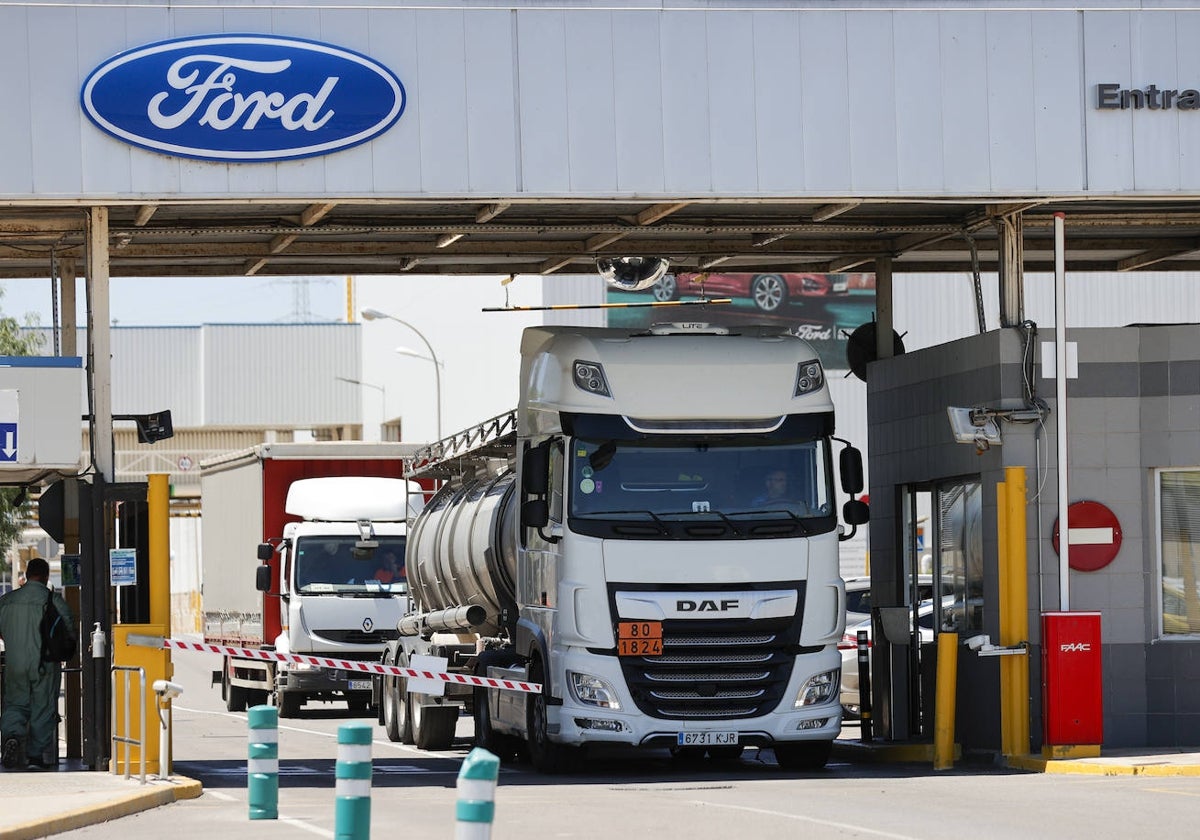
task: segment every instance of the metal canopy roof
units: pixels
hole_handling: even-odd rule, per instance
[[[1023,218],[1025,271],[1053,271],[1053,213],[1066,213],[1067,269],[1073,271],[1200,270],[1200,201],[1137,198],[1018,200],[1002,204],[965,200],[835,200],[737,199],[655,202],[626,199],[580,201],[563,198],[506,202],[362,200],[315,202],[269,200],[162,202],[110,204],[110,276],[200,276],[358,274],[574,274],[590,272],[597,256],[664,256],[676,271],[869,271],[874,258],[891,255],[895,272],[971,271],[973,241],[981,271],[997,270],[997,218],[1019,212]],[[86,208],[79,202],[0,206],[0,278],[49,277],[53,258],[84,260]]]

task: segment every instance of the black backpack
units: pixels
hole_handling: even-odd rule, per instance
[[[49,590],[47,600],[40,623],[41,644],[41,659],[45,662],[64,662],[74,658],[76,651],[76,641],[67,623],[57,609],[53,601],[53,593]]]

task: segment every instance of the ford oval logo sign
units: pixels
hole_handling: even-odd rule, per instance
[[[215,35],[170,40],[138,47],[116,55],[92,71],[81,88],[81,103],[86,114],[100,129],[127,143],[172,155],[225,162],[249,162],[283,160],[326,154],[363,143],[388,130],[402,115],[406,99],[403,85],[389,69],[366,56],[337,46],[301,39],[263,35]]]

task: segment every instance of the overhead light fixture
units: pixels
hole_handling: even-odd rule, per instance
[[[665,274],[669,266],[669,262],[666,258],[652,257],[617,257],[596,259],[597,271],[607,284],[623,291],[640,291],[650,288]]]

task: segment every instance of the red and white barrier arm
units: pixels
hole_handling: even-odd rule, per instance
[[[300,654],[290,654],[251,648],[245,648],[209,643],[192,642],[175,639],[161,639],[161,646],[170,649],[213,653],[240,658],[303,664],[362,673],[440,680],[449,683],[476,686],[528,693],[540,693],[543,689],[541,684],[453,673],[412,669],[370,661],[344,660]],[[131,635],[129,641],[133,644],[143,643],[141,639],[135,640]],[[152,639],[158,641],[157,637],[149,637],[145,641]]]

